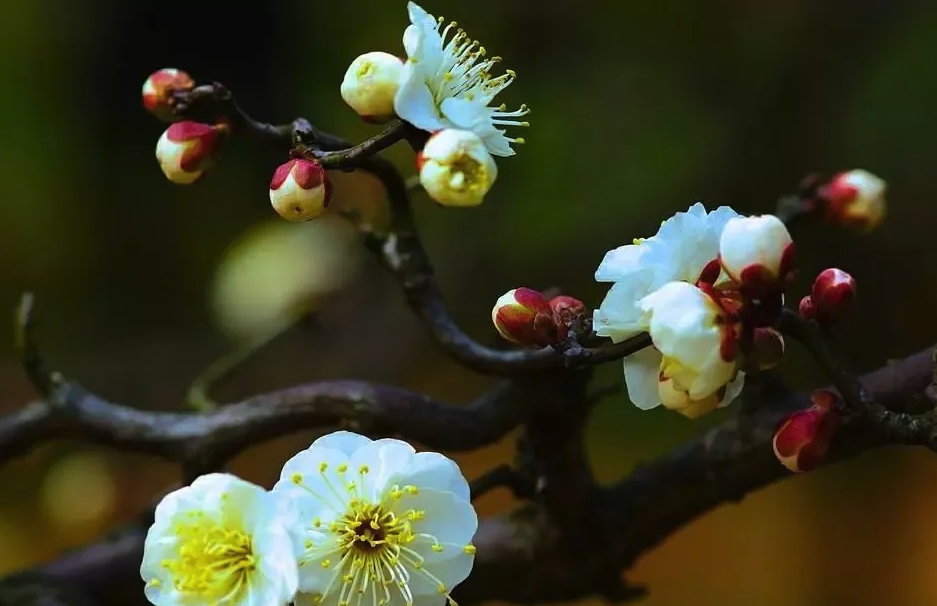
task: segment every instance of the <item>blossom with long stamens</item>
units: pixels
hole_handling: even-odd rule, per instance
[[[502,126],[529,126],[528,122],[519,120],[529,113],[528,107],[522,104],[518,110],[508,111],[506,104],[493,106],[495,97],[512,83],[516,76],[514,70],[506,70],[503,75],[492,77],[491,70],[501,61],[501,57],[488,57],[486,49],[477,41],[473,41],[454,21],[446,25],[443,18],[435,18],[413,2],[408,2],[408,9],[411,25],[406,29],[403,39],[407,57],[394,103],[395,112],[400,118],[425,131],[433,132],[446,128],[455,128],[472,131],[482,139],[490,153],[497,156],[510,156],[515,154],[510,144],[524,142],[523,138],[510,138]]]
[[[467,577],[473,567],[475,548],[471,541],[477,529],[477,516],[470,502],[469,487],[457,464],[443,455],[429,452],[417,453],[408,443],[393,439],[372,440],[364,436],[340,430],[319,439],[287,462],[272,492],[294,504],[303,522],[293,533],[299,564],[299,592],[295,600],[298,606],[413,606],[443,606],[453,588]]]

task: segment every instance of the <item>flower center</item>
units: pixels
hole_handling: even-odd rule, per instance
[[[257,560],[253,554],[250,536],[241,531],[223,527],[217,522],[208,518],[201,512],[192,512],[184,521],[177,523],[174,532],[180,542],[175,559],[164,559],[160,565],[169,572],[175,590],[184,593],[196,594],[212,604],[236,600],[248,586],[249,576],[256,568]]]
[[[354,550],[362,557],[369,557],[396,545],[404,545],[416,539],[411,531],[409,521],[400,519],[380,505],[376,504],[352,501],[350,510],[344,514],[340,520],[334,523],[330,530],[338,536],[339,545],[343,554],[350,550]]]
[[[490,184],[488,171],[482,163],[467,153],[460,153],[453,159],[445,164],[449,170],[449,185],[451,189],[463,192],[481,191],[486,192]]]

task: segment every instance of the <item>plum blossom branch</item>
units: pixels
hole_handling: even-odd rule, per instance
[[[592,489],[585,511],[591,528],[601,528],[601,533],[590,533],[587,544],[576,545],[563,542],[553,520],[539,505],[527,505],[511,513],[483,520],[474,541],[479,551],[473,573],[453,594],[462,605],[497,599],[527,604],[566,601],[592,596],[610,586],[609,577],[631,566],[639,556],[658,545],[679,528],[721,504],[738,501],[751,492],[793,475],[778,463],[770,449],[774,428],[791,412],[811,405],[808,393],[785,395],[775,401],[765,402],[756,414],[729,419],[695,440],[654,461],[642,465],[615,486]],[[112,593],[115,576],[135,577],[142,552],[143,530],[136,524],[96,544],[89,545],[20,576],[0,582],[0,586],[30,578],[37,583],[62,582],[81,588],[107,606],[126,603],[126,595]],[[831,465],[888,444],[933,445],[937,422],[933,417],[892,413],[893,423],[875,428],[857,418],[846,418],[824,462]],[[881,406],[899,408],[906,400],[920,395],[933,382],[933,347],[863,376],[861,383]],[[625,600],[643,595],[640,589],[626,586],[618,590]],[[101,570],[108,570],[109,579],[101,579]]]
[[[25,452],[36,442],[60,438],[84,439],[137,452],[153,454],[196,467],[208,459],[216,466],[247,446],[304,428],[345,426],[377,434],[404,434],[431,447],[452,450],[469,450],[493,443],[522,422],[537,403],[543,385],[530,382],[507,382],[464,406],[454,406],[396,387],[360,381],[329,381],[302,385],[256,396],[203,413],[160,412],[144,411],[109,402],[55,372],[48,371],[36,345],[31,310],[32,298],[26,295],[17,321],[25,367],[45,399],[0,420],[0,463]]]

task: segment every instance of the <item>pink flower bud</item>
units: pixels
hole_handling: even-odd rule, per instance
[[[580,316],[586,313],[586,306],[579,300],[569,296],[556,296],[549,300],[549,305],[553,314],[553,318],[558,330],[557,336],[559,340],[565,339],[572,322]]]
[[[193,80],[186,72],[172,68],[163,68],[151,74],[144,83],[142,89],[143,103],[146,109],[158,118],[165,121],[170,122],[174,119],[173,106],[173,92],[191,90],[195,85]]]
[[[749,372],[762,371],[775,367],[783,358],[785,351],[785,342],[782,335],[771,327],[760,327],[753,330],[751,347],[747,357],[748,368]]]
[[[809,471],[822,462],[838,424],[838,418],[834,410],[837,397],[833,393],[821,390],[813,394],[811,407],[791,414],[782,422],[775,432],[773,442],[774,453],[780,462],[793,472]]]
[[[225,128],[189,121],[184,121],[171,124],[159,139],[156,148],[156,157],[165,176],[175,184],[190,184],[196,181],[215,164],[217,153]]]
[[[798,313],[800,317],[806,320],[815,320],[817,313],[816,307],[810,295],[807,295],[801,299],[798,309]]]
[[[523,287],[509,291],[498,299],[492,310],[492,321],[502,337],[511,342],[533,348],[542,348],[558,342],[559,338],[557,325],[549,302],[537,291]]]
[[[281,217],[291,221],[306,221],[316,218],[326,211],[331,197],[331,183],[326,172],[319,162],[299,158],[295,158],[278,167],[275,171],[270,184],[270,198],[272,206]]]
[[[795,251],[791,236],[783,222],[773,214],[747,217],[734,217],[727,222],[720,237],[719,248],[719,257],[723,268],[730,277],[745,287],[759,291],[777,290],[782,282],[789,277],[794,268],[794,257]]]
[[[816,309],[817,315],[829,320],[839,319],[846,311],[856,295],[857,286],[853,277],[845,271],[835,268],[829,268],[822,271],[814,281],[811,298]]]
[[[862,230],[872,230],[884,220],[887,208],[885,197],[887,184],[875,175],[860,169],[836,174],[827,185],[821,188],[818,193],[820,200],[826,203],[828,216],[835,221],[845,225],[854,226]]]

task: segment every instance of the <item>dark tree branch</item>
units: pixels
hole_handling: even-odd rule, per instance
[[[809,395],[801,392],[767,403],[758,414],[730,419],[694,441],[657,460],[637,468],[630,476],[613,487],[593,489],[586,510],[590,523],[580,529],[586,544],[567,543],[560,535],[553,518],[543,506],[535,503],[503,516],[483,520],[475,540],[479,552],[472,575],[456,589],[455,597],[462,605],[494,600],[528,604],[567,601],[600,594],[617,594],[626,598],[643,595],[641,590],[626,586],[610,589],[609,575],[630,567],[636,559],[695,518],[725,503],[737,502],[747,494],[792,475],[773,456],[771,445],[774,428],[791,412],[811,405]],[[41,582],[62,582],[84,589],[107,606],[126,606],[126,594],[109,595],[118,573],[139,584],[137,571],[142,553],[143,531],[136,525],[100,543],[84,547],[42,567],[0,583],[23,582],[24,577]],[[933,441],[937,420],[894,413],[894,426],[874,428],[857,417],[846,418],[828,454],[827,463],[842,462],[863,452],[889,444],[923,445]],[[890,409],[923,392],[933,382],[933,349],[928,349],[863,377],[862,382],[877,403]],[[113,571],[108,580],[100,580],[101,570]]]
[[[426,325],[434,339],[447,353],[464,366],[481,373],[504,376],[557,370],[564,368],[598,364],[622,358],[649,345],[649,337],[642,335],[614,345],[590,332],[575,334],[558,349],[500,351],[482,345],[461,330],[446,308],[427,255],[417,231],[410,207],[409,187],[393,164],[375,154],[404,139],[419,149],[426,136],[399,120],[367,141],[355,146],[342,139],[319,130],[301,118],[288,125],[275,126],[254,120],[237,104],[232,94],[220,83],[198,86],[190,92],[177,92],[176,111],[180,116],[209,120],[225,119],[235,131],[245,130],[284,145],[289,145],[302,151],[328,168],[369,172],[379,179],[385,187],[391,208],[392,224],[388,234],[368,234],[367,243],[400,282],[410,306]]]

